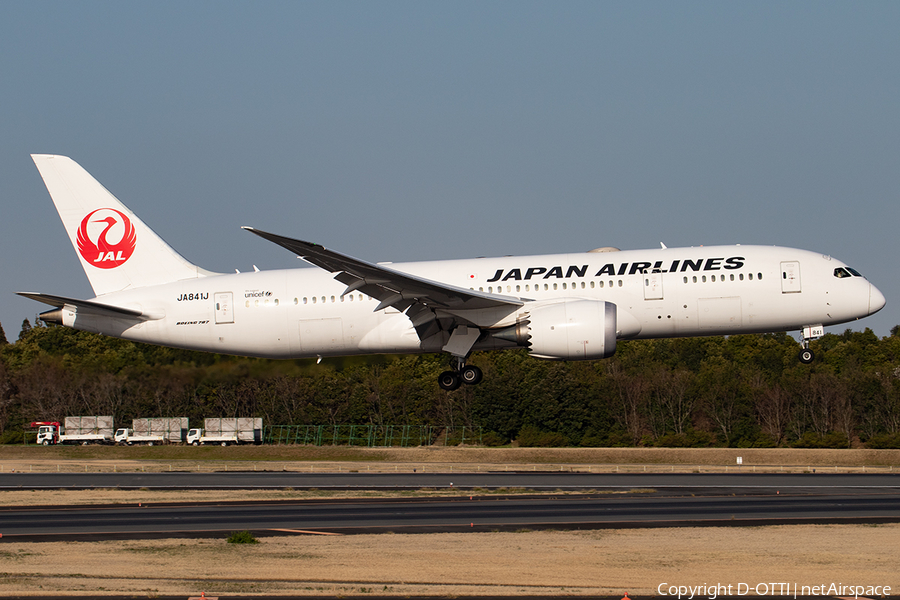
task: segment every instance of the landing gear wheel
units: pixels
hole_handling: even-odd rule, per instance
[[[483,373],[481,369],[474,365],[470,365],[463,368],[459,375],[462,380],[462,382],[468,385],[475,385],[481,382],[483,378]]]
[[[452,391],[458,389],[460,386],[462,381],[458,373],[454,371],[445,371],[439,376],[438,381],[440,388],[447,391]]]
[[[803,349],[799,354],[799,359],[801,363],[806,364],[811,364],[815,359],[815,355],[811,350],[807,349]]]

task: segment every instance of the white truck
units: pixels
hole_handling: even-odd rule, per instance
[[[249,443],[262,443],[262,418],[209,418],[204,420],[204,428],[196,428],[188,430],[187,443],[193,446],[214,444],[224,446]]]
[[[93,417],[66,417],[62,426],[59,422],[33,422],[30,426],[38,428],[37,443],[41,445],[70,444],[79,444],[83,445],[96,444],[108,444],[113,442],[112,417],[108,416]]]
[[[165,443],[166,439],[165,435],[136,434],[134,430],[129,428],[121,428],[116,430],[114,440],[116,444],[125,445],[147,445],[152,446],[156,444],[161,444]]]
[[[217,444],[224,446],[241,443],[240,442],[236,433],[228,434],[218,434],[208,433],[203,429],[196,428],[188,430],[187,443],[196,446],[200,445]]]

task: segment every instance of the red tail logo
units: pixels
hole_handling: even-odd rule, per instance
[[[92,211],[82,221],[77,234],[77,244],[79,252],[86,262],[96,267],[106,269],[114,268],[123,264],[131,257],[136,245],[136,234],[135,229],[130,220],[126,215],[115,209],[103,208]]]

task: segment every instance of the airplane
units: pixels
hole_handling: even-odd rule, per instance
[[[96,297],[85,300],[30,291],[18,294],[55,307],[38,316],[45,322],[156,345],[228,354],[283,359],[394,353],[448,353],[451,367],[437,378],[440,388],[450,391],[482,381],[483,371],[466,361],[474,350],[526,349],[535,359],[592,360],[613,356],[618,340],[742,334],[800,330],[802,346],[799,361],[808,364],[815,359],[808,342],[824,334],[824,327],[856,320],[877,312],[886,304],[883,294],[856,270],[831,256],[794,248],[742,245],[624,250],[607,247],[581,253],[400,263],[372,263],[311,243],[248,227],[242,228],[284,248],[315,267],[225,274],[207,271],[183,258],[77,163],[66,156],[32,154]]]

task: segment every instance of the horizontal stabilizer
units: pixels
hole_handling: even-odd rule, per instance
[[[80,308],[87,309],[96,313],[105,313],[113,317],[123,317],[142,318],[144,321],[150,318],[140,311],[132,309],[104,304],[96,301],[76,299],[42,293],[26,292],[17,292],[18,295],[32,299],[57,308],[63,308],[69,306],[76,309]]]

